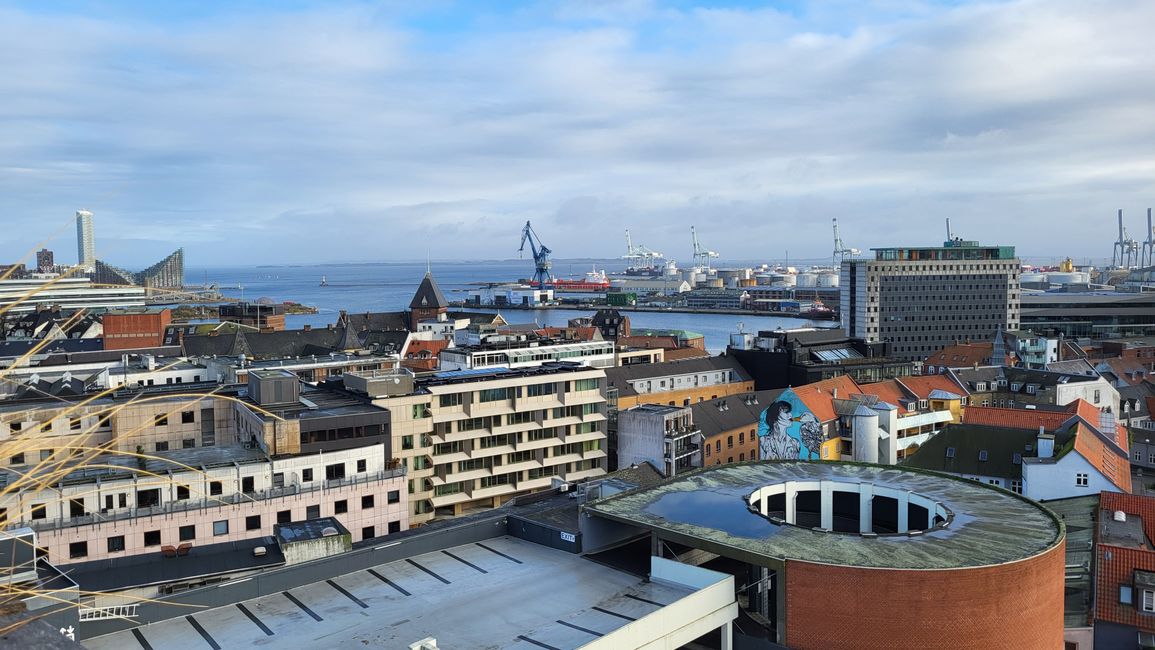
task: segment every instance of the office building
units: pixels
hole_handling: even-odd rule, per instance
[[[885,341],[891,343],[891,354],[899,359],[919,361],[961,339],[992,340],[999,330],[1018,330],[1020,317],[1019,261],[1012,246],[985,246],[955,238],[938,247],[874,249],[874,260],[848,259],[842,262],[840,311],[843,326],[849,336],[872,342]]]
[[[88,273],[95,268],[96,260],[93,219],[93,213],[86,210],[77,210],[76,215],[78,258],[78,265]]]

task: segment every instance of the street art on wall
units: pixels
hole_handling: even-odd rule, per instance
[[[761,413],[758,426],[759,458],[763,460],[819,460],[823,436],[821,424],[815,416],[796,395],[792,390],[786,390],[779,398]]]

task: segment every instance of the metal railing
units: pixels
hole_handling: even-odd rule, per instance
[[[132,619],[137,617],[138,613],[138,604],[130,604],[126,605],[119,605],[100,607],[81,607],[78,612],[80,621],[93,621],[115,619]]]

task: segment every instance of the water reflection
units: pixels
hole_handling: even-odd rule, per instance
[[[647,513],[665,518],[670,521],[712,528],[734,536],[756,539],[762,539],[775,534],[781,528],[749,510],[741,492],[735,491],[731,493],[705,490],[667,493],[644,508]]]

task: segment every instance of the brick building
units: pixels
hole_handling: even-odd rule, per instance
[[[105,350],[116,350],[158,347],[162,345],[165,331],[172,321],[171,310],[167,309],[154,310],[144,309],[140,310],[122,310],[110,311],[103,316],[102,323]]]

